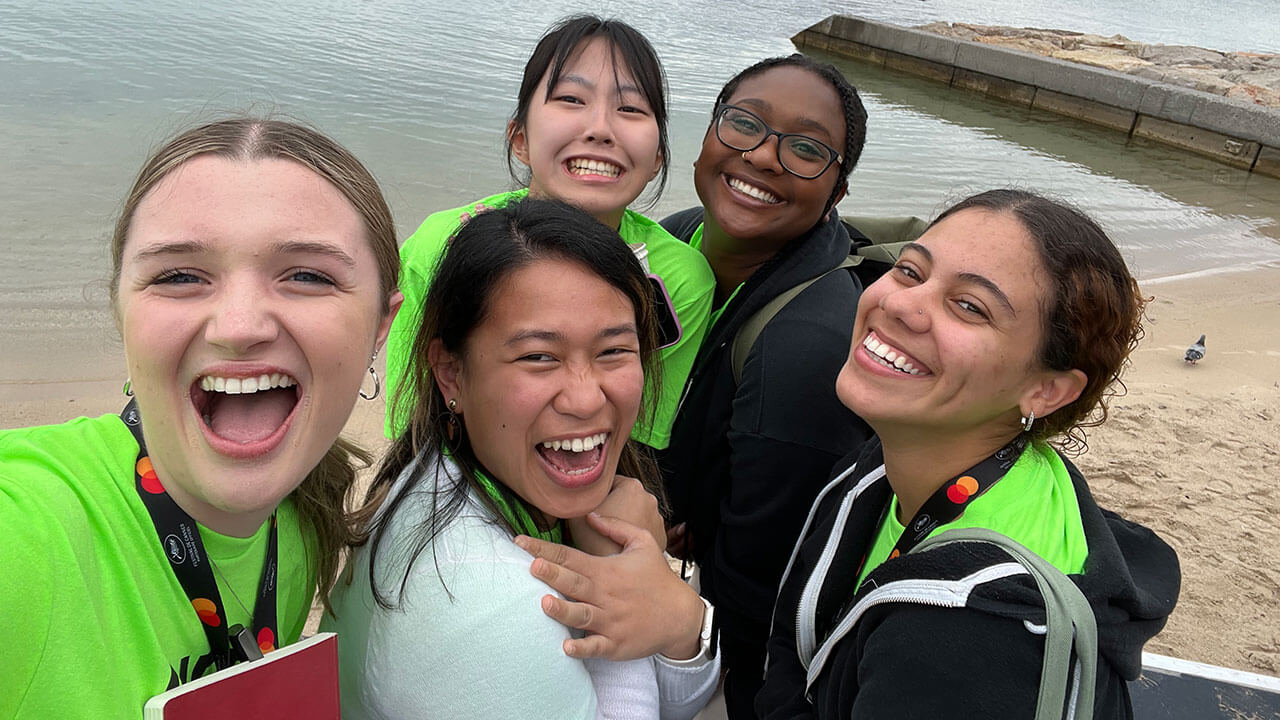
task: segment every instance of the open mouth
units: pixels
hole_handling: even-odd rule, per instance
[[[216,449],[235,456],[250,456],[268,452],[282,439],[299,401],[297,381],[286,374],[272,373],[247,378],[214,376],[203,376],[193,383],[190,396],[197,415],[201,419],[207,436]]]
[[[725,175],[725,183],[734,191],[753,199],[768,204],[777,204],[781,202],[780,198],[769,191],[746,182],[736,177],[732,177]]]
[[[549,474],[557,483],[567,487],[580,487],[595,481],[599,476],[602,469],[609,433],[597,433],[573,438],[545,441],[535,446],[536,451],[550,471]]]
[[[881,341],[873,332],[869,332],[862,342],[863,347],[867,350],[872,359],[885,367],[905,375],[919,376],[932,374],[930,370],[921,363],[910,357],[901,351]]]
[[[572,158],[565,162],[566,170],[571,174],[577,176],[597,176],[609,178],[618,178],[624,170],[619,166],[603,161],[584,158]]]

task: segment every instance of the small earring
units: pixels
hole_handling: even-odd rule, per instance
[[[450,399],[447,404],[449,413],[446,423],[446,434],[448,441],[451,445],[455,444],[460,432],[460,425],[457,413],[457,399]]]
[[[125,396],[132,397],[134,394],[131,387],[131,378],[127,378],[123,386],[122,391]]]
[[[380,380],[373,365],[376,360],[377,353],[375,351],[371,358],[368,370],[373,379],[374,387],[372,394],[366,394],[361,386],[358,394],[361,398],[367,400],[373,400],[379,397],[381,392]]]
[[[1030,411],[1027,415],[1021,418],[1021,425],[1023,432],[1031,432],[1035,418],[1034,411]]]

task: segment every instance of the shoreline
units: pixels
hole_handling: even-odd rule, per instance
[[[1280,178],[1280,107],[1268,104],[1274,95],[1280,105],[1280,55],[1237,53],[1230,56],[1203,48],[1137,44],[1120,35],[1110,38],[1067,31],[971,25],[940,22],[913,28],[837,13],[797,33],[790,39],[800,51],[811,49],[930,79],[956,90],[977,93],[1005,103],[1065,116],[1124,133],[1129,138],[1152,141],[1195,153],[1248,172]],[[1226,82],[1224,73],[1248,77],[1242,84]],[[1217,59],[1213,69],[1201,68],[1210,55]],[[1122,56],[1126,63],[1118,65],[1112,55]]]
[[[1089,432],[1089,450],[1076,459],[1099,503],[1155,530],[1178,551],[1183,570],[1182,594],[1167,628],[1146,646],[1150,652],[1269,675],[1280,675],[1280,557],[1269,551],[1280,544],[1280,489],[1273,480],[1280,456],[1280,270],[1275,264],[1234,271],[1155,279],[1141,283],[1149,301],[1145,334],[1124,377],[1128,394],[1113,401],[1109,422]],[[0,381],[0,425],[6,428],[66,421],[75,416],[118,412],[122,406],[123,356],[118,341],[101,344],[102,353],[67,354],[65,334],[37,331],[25,335],[20,350],[25,358],[50,358],[40,380]],[[386,447],[381,435],[383,401],[358,401],[344,433],[375,452]],[[1207,334],[1207,355],[1198,365],[1185,365],[1182,352],[1202,333]],[[81,341],[76,347],[87,348],[98,341]]]

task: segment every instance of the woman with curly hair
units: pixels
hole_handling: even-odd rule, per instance
[[[1106,401],[1141,333],[1142,296],[1117,250],[1097,224],[1073,208],[1021,190],[994,190],[968,198],[943,213],[918,241],[907,245],[894,269],[866,290],[859,304],[851,353],[835,384],[842,402],[874,427],[878,439],[841,463],[813,509],[782,586],[775,612],[764,687],[755,702],[762,717],[1032,717],[1038,704],[1047,614],[1036,586],[1003,551],[970,542],[952,543],[918,554],[909,551],[930,537],[955,528],[982,528],[1012,539],[1065,574],[1089,602],[1097,623],[1095,717],[1131,717],[1126,681],[1138,677],[1143,643],[1162,628],[1176,600],[1180,575],[1174,551],[1152,532],[1097,507],[1081,474],[1061,453],[1084,448],[1083,428],[1105,420]]]

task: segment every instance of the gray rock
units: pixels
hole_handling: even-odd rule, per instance
[[[1235,82],[1260,86],[1280,91],[1280,68],[1247,72],[1229,72],[1222,75],[1226,79]]]
[[[1225,55],[1217,51],[1190,46],[1164,45],[1157,44],[1144,46],[1139,52],[1139,57],[1157,64],[1176,66],[1198,65],[1215,67],[1225,62]]]

